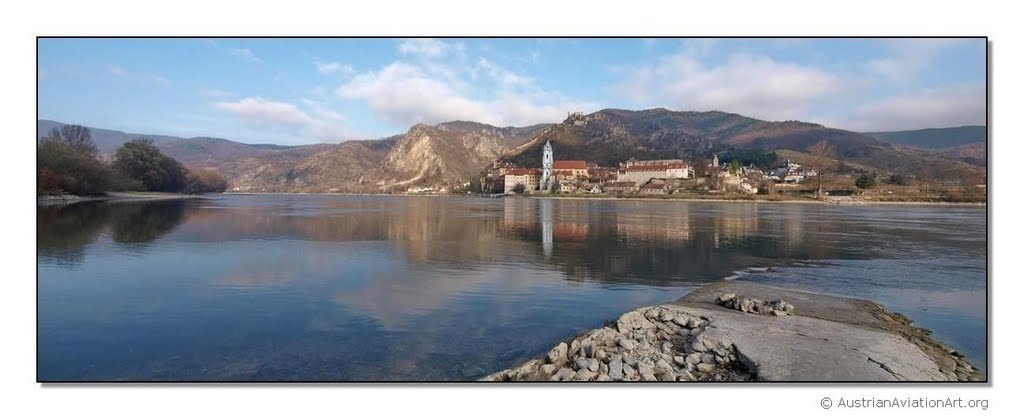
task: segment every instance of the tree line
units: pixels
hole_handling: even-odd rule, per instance
[[[214,169],[191,169],[161,152],[150,139],[139,138],[126,143],[117,150],[111,160],[107,161],[101,156],[88,128],[77,125],[65,125],[53,129],[37,143],[37,195],[62,194],[97,195],[112,191],[137,191],[186,193],[190,194],[222,192],[227,188],[227,180]]]

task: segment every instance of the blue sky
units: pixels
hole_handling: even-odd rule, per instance
[[[803,120],[856,131],[913,129],[985,123],[985,40],[979,39],[524,39],[40,39],[39,44],[39,118],[147,134],[221,137],[246,142],[297,144],[375,138],[401,133],[416,123],[435,123],[460,119],[506,126],[561,121],[568,111],[590,112],[605,108],[696,110],[721,110],[767,120]]]

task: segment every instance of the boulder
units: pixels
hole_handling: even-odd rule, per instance
[[[713,364],[703,363],[704,362],[697,364],[696,369],[701,372],[706,373],[710,373],[715,370],[715,366]]]
[[[617,328],[620,333],[625,333],[629,331],[643,330],[644,331],[656,328],[654,324],[637,311],[632,311],[623,315],[617,320],[616,325]]]
[[[566,343],[562,342],[556,346],[548,352],[547,357],[549,363],[560,366],[565,364],[567,360],[569,346]]]
[[[608,365],[609,369],[608,373],[609,377],[613,380],[618,381],[623,379],[623,372],[624,366],[621,359],[613,359]]]
[[[552,381],[568,381],[572,380],[575,376],[576,372],[569,368],[562,367],[555,375],[554,374],[551,378]]]
[[[586,370],[581,370],[576,373],[572,380],[575,381],[589,381],[596,377],[597,373],[592,371]]]
[[[656,377],[658,381],[677,381],[677,377],[676,376],[671,369],[667,371],[664,371],[657,374]]]
[[[579,352],[581,347],[580,341],[575,339],[570,343],[568,351],[567,356],[570,357],[576,356]]]
[[[555,373],[558,369],[558,366],[557,366],[553,364],[544,364],[540,367],[539,371],[545,375],[551,375]]]

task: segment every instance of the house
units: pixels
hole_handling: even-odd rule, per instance
[[[508,170],[504,176],[504,193],[509,193],[513,191],[517,185],[523,185],[524,189],[527,193],[538,189],[541,173],[540,169],[522,168],[514,168]]]
[[[685,163],[682,159],[644,160],[630,159],[625,162],[620,164],[623,168],[627,168],[635,166],[665,165],[672,164],[680,164]]]
[[[740,188],[743,192],[751,194],[758,194],[758,188],[751,183],[748,179],[744,179],[740,184]]]
[[[627,194],[636,192],[638,190],[636,182],[628,181],[619,181],[615,182],[606,183],[603,188],[604,192],[611,194]]]
[[[602,185],[598,183],[586,183],[583,187],[584,192],[591,194],[600,194],[604,192]]]
[[[617,176],[617,172],[614,168],[602,167],[588,167],[588,180],[596,182],[605,182],[612,181],[616,180]]]
[[[627,166],[619,170],[618,177],[618,181],[627,181],[636,182],[639,184],[645,183],[652,179],[666,179],[670,178],[683,179],[691,177],[691,167],[686,163],[671,163],[669,164],[659,164],[639,165],[635,164]]]
[[[572,176],[577,177],[575,176],[586,177],[588,174],[587,161],[575,160],[559,160],[557,161],[553,161],[552,166],[552,171],[570,172]]]

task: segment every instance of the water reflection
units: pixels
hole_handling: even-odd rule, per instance
[[[922,304],[900,296],[953,294],[975,298],[984,287],[984,211],[967,209],[849,208],[798,205],[694,203],[663,201],[434,198],[430,197],[224,196],[206,199],[136,203],[90,203],[38,209],[40,340],[40,379],[466,379],[543,351],[552,340],[597,325],[632,307],[675,299],[687,290],[752,265],[779,265],[791,260],[820,260],[835,269],[822,278],[815,274],[765,277],[768,282],[810,283],[824,291],[852,295],[887,293],[886,303],[912,310]],[[940,334],[984,339],[982,305],[971,303],[943,305],[950,314],[937,319],[954,326],[928,325]],[[871,271],[860,269],[855,261],[878,261]]]
[[[86,248],[107,233],[114,242],[136,250],[144,249],[147,244],[165,235],[183,222],[185,218],[186,200],[167,200],[163,201],[106,203],[102,202],[85,202],[64,206],[57,205],[37,207],[37,249],[41,260],[51,261],[61,265],[72,266],[82,262]]]

